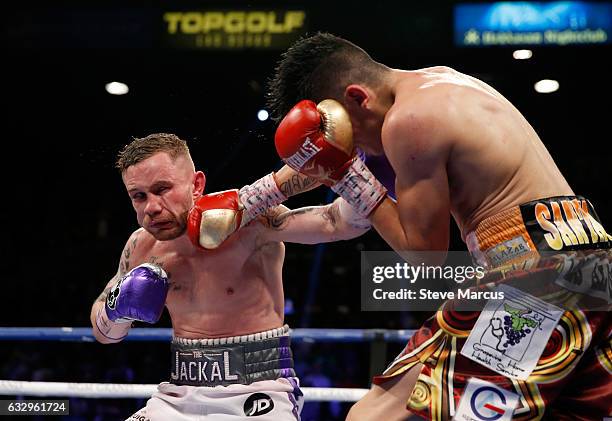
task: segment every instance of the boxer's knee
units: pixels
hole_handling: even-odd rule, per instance
[[[383,389],[378,386],[373,386],[372,389],[351,407],[346,419],[348,421],[374,421],[382,419],[388,420],[388,414],[385,407],[385,404],[388,399],[388,397]]]
[[[414,419],[412,415],[405,407],[405,405],[387,405],[382,402],[378,403],[371,400],[360,400],[351,407],[347,416],[346,421],[378,421],[382,420],[389,421],[410,421]]]
[[[368,412],[368,405],[363,403],[363,401],[357,401],[350,409],[348,413],[345,421],[367,421],[372,420],[371,415],[376,416],[376,414],[372,414],[372,411]]]
[[[418,364],[402,374],[390,379],[381,385],[375,385],[357,402],[350,409],[346,419],[348,421],[376,421],[380,420],[391,421],[404,421],[413,419],[413,415],[407,408],[407,402],[412,392],[422,367],[422,364]]]

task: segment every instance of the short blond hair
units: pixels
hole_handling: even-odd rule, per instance
[[[123,173],[128,168],[148,158],[157,153],[162,152],[168,153],[173,160],[182,155],[187,157],[191,160],[189,149],[186,142],[174,134],[162,133],[154,133],[142,138],[135,138],[120,151],[117,157],[115,166]]]

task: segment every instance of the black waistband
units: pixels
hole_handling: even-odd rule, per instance
[[[579,250],[612,248],[612,238],[606,232],[591,203],[582,196],[557,196],[524,203],[519,207],[524,224],[529,235],[537,250],[544,251]]]
[[[186,344],[173,341],[171,347],[172,363],[171,367],[170,382],[179,385],[204,386],[212,387],[220,385],[243,384],[250,384],[257,381],[268,380],[274,380],[284,377],[295,377],[295,374],[289,335],[275,338],[239,343],[219,345]]]

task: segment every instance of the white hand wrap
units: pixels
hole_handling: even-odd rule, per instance
[[[288,199],[277,186],[273,173],[271,173],[266,176],[249,185],[245,186],[239,190],[239,195],[240,201],[244,207],[242,218],[241,227],[247,224],[259,215],[263,214],[269,209],[278,205]]]
[[[359,157],[355,157],[351,165],[342,179],[330,188],[349,203],[361,217],[367,218],[376,207],[386,196],[387,190],[374,176]]]
[[[131,320],[123,322],[111,321],[106,313],[105,306],[100,306],[96,314],[96,326],[100,334],[112,342],[118,342],[126,337],[132,324]]]

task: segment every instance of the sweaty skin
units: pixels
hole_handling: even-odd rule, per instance
[[[383,105],[381,113],[387,110],[380,126],[357,123],[356,143],[371,153],[386,155],[396,173],[397,205],[388,199],[374,212],[371,219],[376,229],[395,250],[447,250],[449,238],[449,214],[453,216],[464,237],[484,219],[510,207],[543,197],[574,194],[535,131],[518,110],[498,92],[484,82],[446,67],[434,67],[413,71],[392,70],[386,92],[380,98],[382,104],[388,102],[388,108]]]
[[[282,326],[284,310],[281,270],[284,254],[284,246],[280,243],[271,243],[256,247],[256,230],[249,226],[237,233],[218,249],[209,251],[194,250],[193,245],[184,237],[171,241],[157,241],[153,236],[142,229],[134,233],[138,245],[132,254],[130,266],[152,261],[162,266],[170,276],[170,286],[166,302],[175,335],[187,338],[208,338],[232,336],[267,330]]]
[[[283,206],[276,207],[238,231],[216,249],[203,251],[195,248],[185,233],[186,214],[204,188],[203,173],[195,172],[187,159],[179,157],[174,161],[162,151],[127,169],[122,176],[141,227],[129,237],[121,257],[118,271],[92,307],[91,318],[95,336],[100,342],[111,343],[106,336],[117,338],[125,335],[131,324],[107,322],[102,336],[96,323],[96,315],[103,306],[108,292],[118,279],[134,267],[146,262],[158,264],[168,273],[170,286],[166,302],[175,336],[187,338],[210,338],[234,336],[264,331],[282,326],[284,317],[284,300],[282,280],[282,268],[284,257],[284,241],[308,244],[352,238],[362,234],[370,228],[366,220],[360,225],[346,222],[339,218],[338,201],[326,206],[310,207],[290,210]],[[285,168],[276,174],[280,188],[295,194],[318,185],[289,169]]]
[[[380,89],[346,87],[345,102],[351,118],[356,145],[370,154],[378,155],[385,154],[396,174],[397,204],[388,198],[370,215],[371,224],[395,251],[415,250],[448,250],[450,215],[454,218],[464,239],[483,220],[513,206],[539,198],[562,195],[573,195],[573,192],[535,131],[518,110],[498,92],[484,82],[446,67],[434,67],[411,71],[392,70]],[[421,368],[419,363],[404,374],[381,385],[373,385],[370,391],[350,409],[347,421],[406,420],[411,414],[405,407]],[[437,261],[428,264],[441,264]]]

